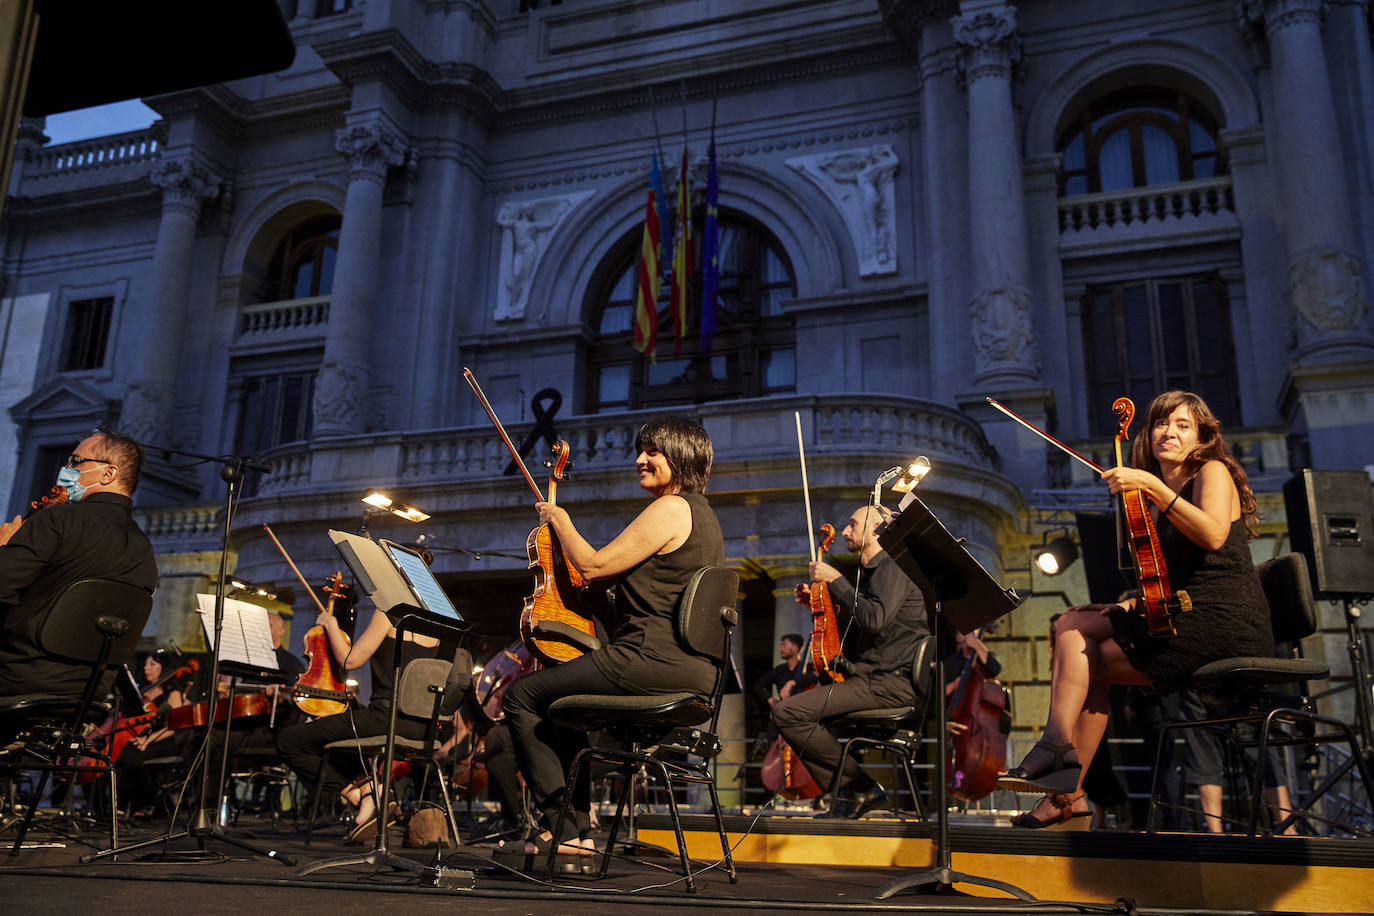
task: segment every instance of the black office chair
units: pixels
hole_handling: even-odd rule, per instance
[[[1298,642],[1316,631],[1317,620],[1306,563],[1301,554],[1291,553],[1265,561],[1256,568],[1270,608],[1274,641],[1294,645],[1291,657],[1235,657],[1212,662],[1195,671],[1187,688],[1228,714],[1207,720],[1166,722],[1158,745],[1147,830],[1154,833],[1160,797],[1162,765],[1166,750],[1172,747],[1175,732],[1202,728],[1219,736],[1233,751],[1243,770],[1250,796],[1247,835],[1256,836],[1261,811],[1268,811],[1262,800],[1264,765],[1270,748],[1312,746],[1325,743],[1347,743],[1351,758],[1299,803],[1295,798],[1292,813],[1277,824],[1267,817],[1264,832],[1282,831],[1299,816],[1314,816],[1311,808],[1352,766],[1357,769],[1368,800],[1374,800],[1374,784],[1352,728],[1344,722],[1315,713],[1305,696],[1265,689],[1329,677],[1327,663],[1298,656]]]
[[[128,663],[151,610],[152,594],[131,584],[95,578],[78,580],[65,587],[40,614],[36,622],[36,644],[46,655],[91,669],[80,697],[43,692],[0,698],[0,732],[17,738],[0,752],[0,767],[16,780],[23,771],[37,770],[42,773],[24,817],[10,820],[20,827],[10,854],[17,855],[30,828],[51,772],[104,774],[109,776],[111,808],[110,847],[117,847],[117,798],[113,763],[104,751],[85,739],[88,724],[107,717],[111,707],[95,699],[106,671]]]
[[[856,711],[827,720],[827,725],[838,732],[852,734],[845,743],[829,789],[832,801],[837,798],[847,758],[853,756],[857,762],[860,749],[871,747],[886,750],[892,755],[895,781],[898,764],[904,774],[914,811],[918,817],[923,817],[914,770],[921,752],[921,739],[930,708],[932,680],[936,646],[932,634],[918,640],[911,667],[911,677],[916,696],[912,705]]]
[[[394,761],[407,761],[420,768],[427,779],[431,768],[435,771],[449,824],[456,842],[459,835],[456,820],[443,774],[433,756],[438,722],[454,711],[471,684],[471,656],[463,649],[458,649],[453,663],[445,659],[415,658],[403,667],[395,692],[396,714],[427,721],[424,738],[412,739],[397,734],[394,738]],[[388,735],[374,735],[331,742],[324,746],[320,768],[316,774],[306,834],[306,846],[310,844],[321,795],[321,780],[325,762],[330,754],[362,755],[369,758],[369,773],[377,773],[377,760],[385,755]],[[387,812],[379,809],[377,813],[378,830],[385,830]],[[381,799],[374,780],[373,799]],[[390,774],[382,774],[382,778],[390,779]]]
[[[558,699],[549,706],[548,717],[563,726],[592,731],[603,730],[624,743],[624,748],[588,747],[578,752],[568,772],[568,786],[554,831],[560,837],[579,778],[596,760],[617,765],[622,785],[600,869],[600,876],[604,878],[633,787],[635,772],[640,769],[662,780],[675,833],[686,890],[694,893],[696,889],[674,791],[677,782],[707,786],[730,882],[738,882],[710,764],[722,748],[716,732],[721,696],[729,664],[733,629],[738,623],[739,575],[725,567],[707,567],[697,570],[680,600],[675,618],[675,632],[680,645],[689,652],[712,659],[718,671],[710,697],[688,692],[648,695],[572,695]],[[546,868],[549,878],[554,872],[558,843],[551,845]]]

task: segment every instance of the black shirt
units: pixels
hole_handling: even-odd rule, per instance
[[[159,579],[152,546],[133,518],[131,498],[114,492],[98,492],[82,500],[49,506],[27,519],[6,545],[0,546],[0,697],[39,692],[80,696],[90,668],[48,657],[37,645],[37,630],[40,613],[66,585],[83,578],[104,578],[131,584],[152,593]]]
[[[808,654],[799,657],[796,669],[792,669],[784,662],[757,678],[753,685],[752,692],[762,707],[768,707],[774,687],[778,690],[780,697],[783,687],[790,681],[795,681],[794,695],[802,689],[819,682]]]
[[[854,663],[857,673],[909,672],[919,639],[929,633],[926,609],[919,589],[888,554],[880,552],[871,563],[863,567],[857,600],[852,584],[841,576],[828,585],[834,603],[852,613],[860,632],[856,651],[846,653]]]

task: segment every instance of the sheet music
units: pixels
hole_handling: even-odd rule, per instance
[[[262,670],[275,671],[279,669],[273,644],[267,609],[262,606],[226,597],[224,601],[223,646],[219,660],[234,662]],[[215,594],[197,594],[198,609],[209,649],[214,650],[214,624]]]

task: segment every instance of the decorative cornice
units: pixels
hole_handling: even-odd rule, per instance
[[[971,84],[982,78],[994,78],[1011,81],[1013,69],[1022,60],[1022,44],[1017,31],[1015,8],[1008,7],[998,12],[983,12],[955,17],[951,22],[959,53],[959,62],[967,84]]]
[[[925,28],[931,25],[948,21],[959,13],[958,0],[879,0],[879,8],[885,21],[894,33],[912,48],[918,50],[921,34]]]

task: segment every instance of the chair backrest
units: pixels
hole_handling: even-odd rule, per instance
[[[726,627],[722,610],[736,608],[739,595],[739,575],[729,568],[711,566],[696,570],[680,598],[675,621],[675,632],[680,644],[689,651],[708,658],[718,663],[724,660]]]
[[[98,659],[103,637],[95,622],[103,615],[123,618],[128,627],[113,643],[105,666],[115,667],[125,664],[130,660],[151,611],[152,595],[140,587],[112,580],[89,578],[77,580],[65,587],[38,616],[35,643],[47,654],[75,662],[94,664]]]
[[[455,651],[453,660],[443,688],[443,697],[439,711],[440,718],[446,718],[454,714],[472,691],[474,686],[473,660],[469,651],[459,646]]]
[[[924,720],[933,692],[934,665],[936,650],[936,642],[933,633],[919,639],[914,653],[911,672],[912,681],[915,692],[914,711]]]
[[[1295,642],[1315,633],[1317,626],[1317,615],[1306,561],[1300,553],[1290,553],[1265,561],[1257,566],[1257,572],[1270,609],[1273,634],[1276,642]]]
[[[434,658],[415,658],[408,662],[402,670],[395,692],[398,713],[410,717],[429,720],[435,716],[435,694],[429,690],[431,686],[444,687],[453,665],[449,660]]]

